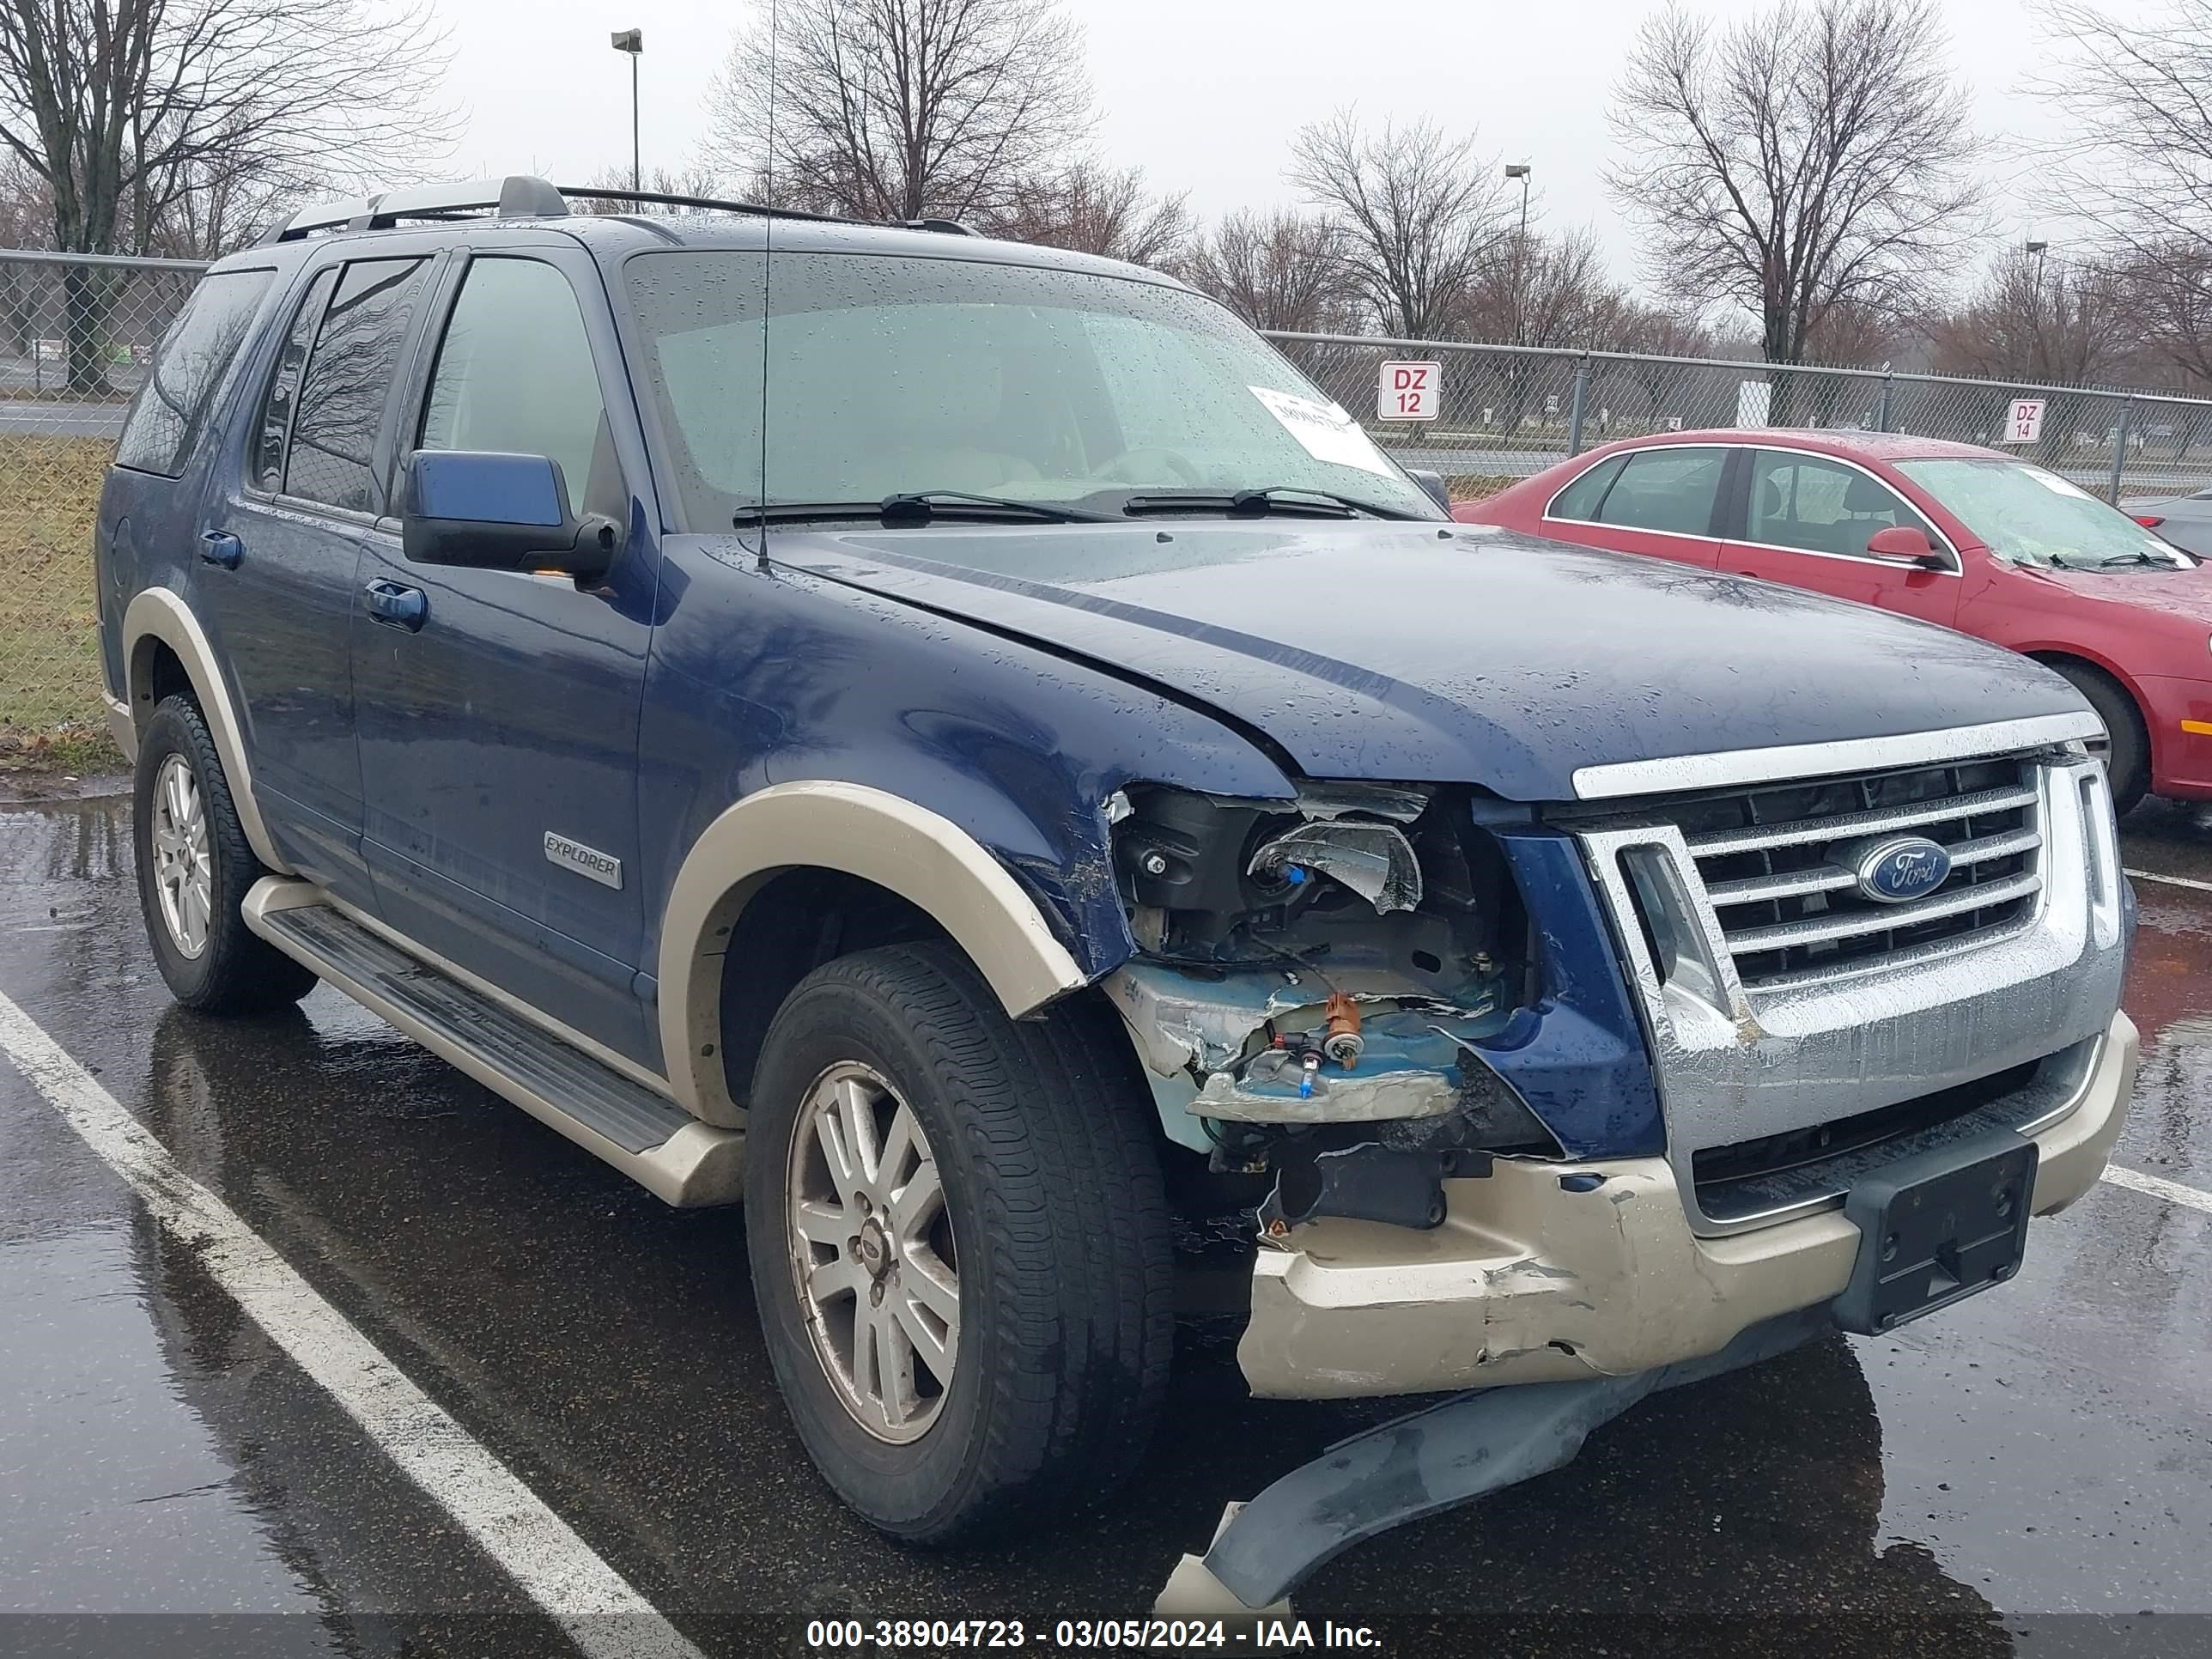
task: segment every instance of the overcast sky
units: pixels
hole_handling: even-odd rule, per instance
[[[1141,163],[1156,187],[1185,191],[1201,216],[1291,199],[1281,175],[1289,141],[1301,124],[1348,103],[1371,118],[1431,116],[1453,131],[1475,130],[1485,154],[1534,164],[1534,211],[1551,225],[1594,225],[1624,278],[1634,275],[1634,240],[1601,185],[1610,142],[1603,113],[1627,43],[1653,5],[1645,0],[1066,0],[1086,30],[1103,154],[1116,164]],[[533,170],[568,184],[629,159],[629,66],[608,44],[612,29],[641,27],[643,165],[681,167],[696,153],[707,127],[702,102],[738,21],[766,0],[441,0],[453,37],[452,88],[468,119],[456,166],[471,174]],[[1997,206],[2001,230],[2013,240],[2063,228],[2033,222],[2033,171],[2023,168],[2019,141],[2051,132],[2054,117],[2020,88],[2043,51],[2027,9],[2016,0],[1942,0],[1955,66],[1972,88],[1977,125],[1988,138],[1988,170],[2007,185]],[[1701,9],[1729,15],[1752,9],[1755,0],[1701,0]]]

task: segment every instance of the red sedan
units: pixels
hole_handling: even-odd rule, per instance
[[[1986,448],[1906,435],[1856,432],[1735,429],[1662,434],[1620,441],[1568,460],[1482,501],[1455,506],[1453,517],[1590,546],[1671,559],[1703,569],[1784,582],[1922,617],[2032,655],[2071,679],[2103,717],[2112,738],[2107,759],[2117,802],[2124,811],[2147,792],[2181,799],[2212,799],[2212,571],[2057,473]]]

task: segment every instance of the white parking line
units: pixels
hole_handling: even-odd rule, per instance
[[[2206,892],[2212,892],[2212,881],[2169,875],[2133,868],[2126,868],[2124,872],[2131,878]]]
[[[197,1260],[283,1352],[329,1394],[410,1480],[442,1508],[592,1659],[703,1659],[699,1650],[519,1479],[422,1392],[335,1308],[312,1288],[224,1202],[184,1173],[155,1137],[10,1000],[0,995],[0,1048],[90,1148],[134,1188],[159,1225],[191,1249]]]
[[[2212,1194],[2118,1165],[2108,1165],[2102,1177],[2105,1182],[2159,1198],[2171,1203],[2212,1214]]]

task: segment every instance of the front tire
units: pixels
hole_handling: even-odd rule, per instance
[[[2126,690],[2099,669],[2067,662],[2051,664],[2055,671],[2068,679],[2096,711],[2106,727],[2109,740],[2101,750],[2091,746],[2105,758],[2116,816],[2124,816],[2139,804],[2148,792],[2150,780],[2148,733],[2141,713]]]
[[[214,742],[198,708],[185,697],[172,696],[158,705],[140,738],[136,768],[133,835],[142,912],[160,972],[178,1002],[204,1012],[228,1014],[264,1011],[297,1002],[317,981],[313,975],[249,931],[240,909],[246,892],[267,870],[256,860],[244,833]]]
[[[1087,1504],[1122,1481],[1145,1451],[1164,1388],[1173,1333],[1171,1259],[1165,1200],[1141,1089],[1107,1011],[1086,1005],[1015,1023],[963,957],[943,945],[902,945],[861,951],[816,969],[781,1007],[763,1043],[748,1131],[746,1236],[753,1285],[777,1378],[808,1453],[844,1501],[879,1529],[911,1543],[946,1544],[1003,1528],[1049,1500],[1057,1510]]]

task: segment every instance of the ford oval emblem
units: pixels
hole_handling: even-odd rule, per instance
[[[1869,899],[1886,903],[1901,903],[1924,896],[1940,886],[1952,872],[1952,860],[1946,848],[1933,840],[1919,836],[1899,836],[1883,839],[1865,848],[1856,861],[1854,871],[1858,892]]]

